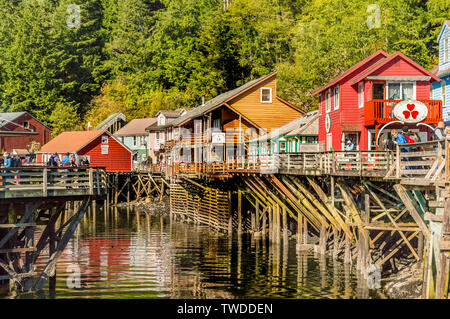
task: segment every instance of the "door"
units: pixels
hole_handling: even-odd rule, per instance
[[[327,151],[330,151],[332,147],[332,133],[328,133],[327,135],[326,142],[326,147]]]
[[[372,98],[373,99],[381,100],[385,99],[385,84],[383,83],[373,83]]]

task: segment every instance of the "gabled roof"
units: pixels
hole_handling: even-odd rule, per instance
[[[299,117],[279,128],[275,129],[269,133],[249,142],[263,141],[268,140],[275,139],[282,136],[307,135],[318,135],[318,110],[314,110],[303,115]]]
[[[450,29],[450,20],[445,20],[443,24],[440,32],[437,38],[437,42],[439,42],[442,35],[446,26],[448,28]]]
[[[267,75],[251,81],[246,83],[243,85],[234,89],[221,94],[208,101],[203,105],[197,107],[188,112],[184,115],[178,118],[170,123],[168,124],[175,126],[181,124],[187,120],[190,120],[198,117],[216,108],[233,99],[265,80],[275,76],[278,72],[274,72]]]
[[[389,55],[384,51],[382,50],[378,50],[373,54],[363,60],[359,62],[343,73],[332,80],[326,85],[323,87],[312,93],[312,97],[313,96],[327,89],[336,84],[342,79],[344,78],[356,70],[374,59],[380,55],[386,58]]]
[[[439,69],[439,65],[437,66],[435,66],[430,72],[440,78],[446,76],[446,75],[450,75],[450,68],[445,69],[440,71]]]
[[[93,129],[95,130],[99,130],[108,128],[115,120],[120,119],[126,122],[126,116],[122,113],[118,112],[110,115]]]
[[[132,151],[124,145],[113,136],[107,131],[102,129],[103,130],[83,131],[75,131],[63,132],[43,146],[37,153],[76,153],[97,138],[103,134],[106,133],[113,138],[126,149],[130,152]]]
[[[27,113],[28,112],[22,111],[24,112],[10,112],[0,113],[0,127],[2,127],[11,122],[17,119],[21,116]]]
[[[49,127],[40,121],[32,115],[26,111],[22,111],[20,112],[6,112],[0,113],[0,128],[5,126],[6,125],[10,122],[14,122],[17,119],[26,114],[27,114],[46,127],[51,130]]]
[[[359,74],[352,79],[352,84],[355,84],[359,82],[366,77],[378,70],[385,65],[391,61],[398,57],[401,58],[414,67],[418,69],[424,73],[430,76],[431,76],[432,79],[436,81],[440,81],[441,80],[432,73],[421,66],[406,56],[402,53],[398,51],[383,59],[378,62],[363,72]]]
[[[156,118],[159,114],[163,114],[166,118],[176,118],[180,116],[183,112],[188,110],[189,109],[182,108],[181,109],[171,110],[161,110],[156,114]]]
[[[145,118],[141,119],[135,119],[130,122],[113,134],[116,136],[125,136],[140,135],[144,135],[149,134],[146,132],[146,128],[153,124],[157,122],[157,118]]]

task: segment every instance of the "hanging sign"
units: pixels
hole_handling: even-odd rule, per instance
[[[423,103],[419,101],[415,100],[406,100],[396,104],[393,110],[393,115],[399,120],[405,123],[418,123],[426,119],[428,114],[428,110],[427,106]]]
[[[331,129],[331,119],[329,114],[327,114],[325,118],[325,124],[326,132],[329,133]]]
[[[224,144],[225,142],[225,133],[223,132],[212,132],[212,144]]]

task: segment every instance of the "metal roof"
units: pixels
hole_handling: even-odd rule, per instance
[[[146,128],[157,122],[157,118],[145,118],[141,119],[135,119],[131,121],[116,132],[113,134],[116,136],[124,136],[141,135],[145,135],[149,133],[146,130]]]

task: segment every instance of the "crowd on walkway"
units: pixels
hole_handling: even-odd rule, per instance
[[[78,165],[77,161],[74,155],[74,154],[67,153],[61,157],[57,153],[53,153],[47,162],[47,166],[52,167],[74,167],[83,166],[85,167],[90,165],[88,158],[85,157],[80,160]]]
[[[384,142],[384,146],[385,150],[389,150],[393,151],[396,149],[396,145],[400,145],[412,143],[417,143],[422,142],[418,133],[416,132],[411,132],[407,126],[404,126],[401,130],[397,130],[391,131],[392,138],[387,138]],[[450,134],[450,126],[445,126],[444,122],[440,121],[434,130],[431,135],[432,140],[441,140],[445,138],[447,134]],[[406,152],[417,151],[418,149],[417,147],[412,149],[409,147],[403,147],[399,150],[402,152]]]
[[[88,167],[90,164],[88,158],[85,157],[78,161],[77,161],[74,154],[65,153],[62,157],[57,153],[53,153],[50,157],[45,166],[52,167]],[[4,168],[8,168],[23,167],[37,165],[36,161],[36,157],[32,155],[18,156],[20,155],[12,155],[6,152],[2,156],[0,153],[0,167]]]

